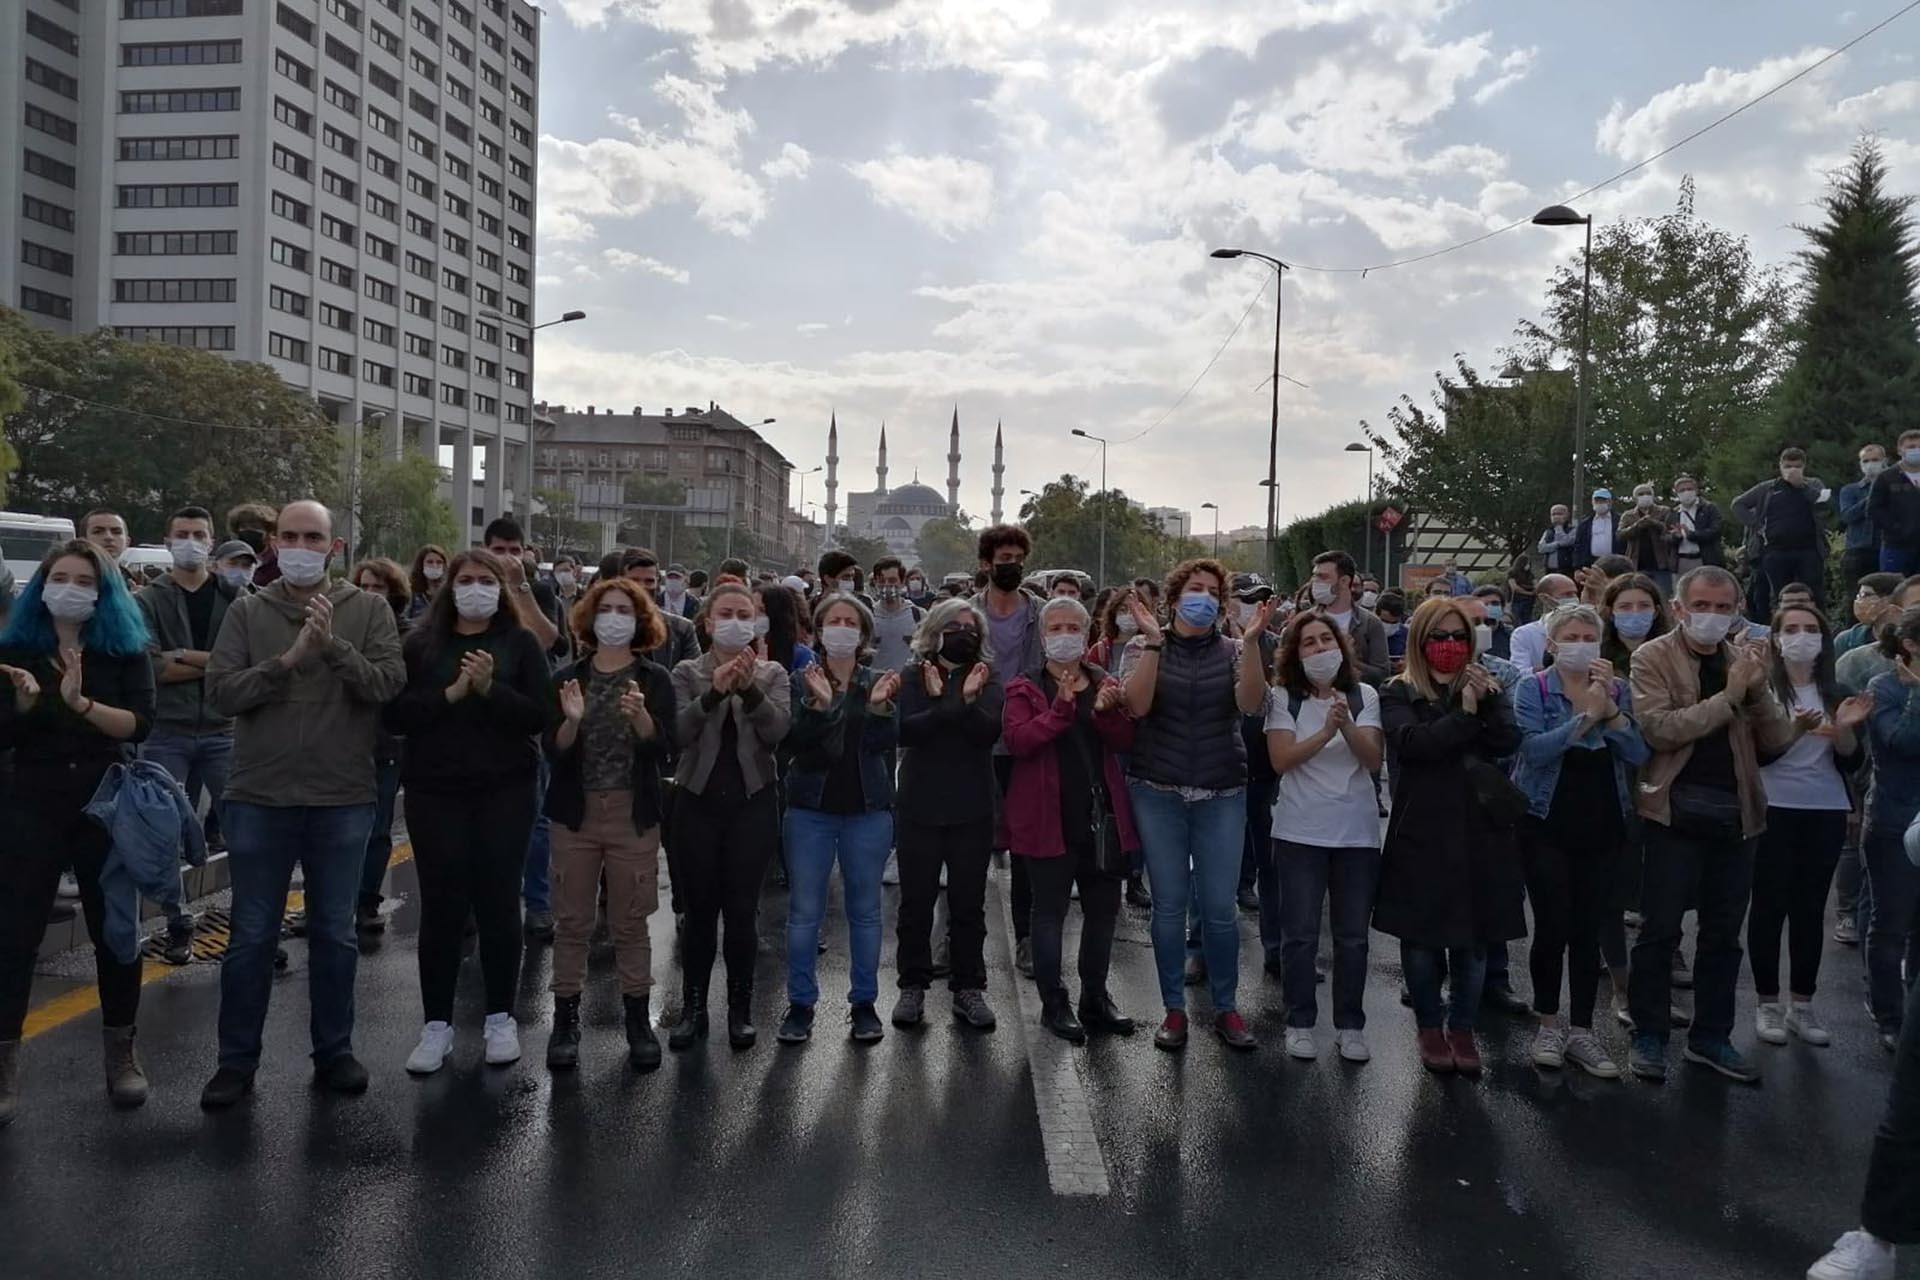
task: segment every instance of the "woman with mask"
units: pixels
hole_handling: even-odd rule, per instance
[[[491,553],[474,549],[455,556],[448,567],[448,589],[435,594],[427,612],[402,643],[409,682],[385,713],[388,727],[409,741],[400,775],[421,896],[419,963],[425,1026],[405,1069],[422,1076],[439,1070],[453,1046],[452,1015],[466,922],[475,921],[485,992],[484,1058],[489,1065],[506,1065],[521,1056],[513,1005],[521,957],[520,887],[527,844],[538,808],[536,736],[550,726],[552,699],[546,657],[504,590],[506,568]]]
[[[1116,662],[1124,652],[1127,644],[1138,632],[1138,625],[1131,612],[1131,603],[1137,594],[1131,586],[1113,589],[1107,596],[1105,602],[1093,612],[1093,639],[1087,658],[1089,662],[1106,670],[1114,671]]]
[[[1395,778],[1373,926],[1400,939],[1403,968],[1416,1017],[1421,1062],[1432,1072],[1478,1074],[1482,1061],[1472,1033],[1485,977],[1487,945],[1524,936],[1523,878],[1512,830],[1525,803],[1495,763],[1515,753],[1520,742],[1509,701],[1491,672],[1471,662],[1473,638],[1466,616],[1450,598],[1423,601],[1410,620],[1406,668],[1383,690],[1381,703],[1391,774]],[[1443,962],[1450,994],[1443,1005],[1441,987]]]
[[[1767,825],[1756,846],[1746,945],[1758,1002],[1755,1018],[1756,1035],[1764,1044],[1785,1044],[1792,1036],[1814,1046],[1826,1046],[1832,1039],[1811,1006],[1825,939],[1826,906],[1852,806],[1846,779],[1863,761],[1859,731],[1872,709],[1872,699],[1864,695],[1843,699],[1834,672],[1834,644],[1825,615],[1808,607],[1781,608],[1772,619],[1773,658],[1770,675],[1775,694],[1798,717],[1818,724],[1796,739],[1784,754],[1763,763],[1760,773],[1767,797]],[[1790,960],[1789,1003],[1780,1001],[1781,931],[1787,931]]]
[[[1302,1061],[1318,1057],[1313,1032],[1318,1017],[1316,964],[1323,906],[1330,902],[1334,938],[1333,999],[1336,1048],[1343,1060],[1368,1062],[1363,1001],[1368,955],[1368,927],[1379,863],[1379,820],[1372,778],[1384,759],[1378,692],[1359,680],[1347,635],[1320,613],[1299,614],[1289,623],[1277,655],[1273,693],[1268,702],[1264,746],[1279,781],[1272,809],[1271,857],[1275,860],[1280,884],[1282,984],[1287,1008],[1286,1051]]]
[[[885,1034],[876,1007],[882,935],[882,876],[893,842],[894,779],[890,761],[897,741],[899,674],[862,663],[873,643],[873,617],[858,598],[836,592],[822,600],[815,612],[815,630],[826,656],[791,677],[792,726],[783,748],[791,761],[786,777],[785,854],[791,879],[786,937],[789,1006],[776,1038],[784,1044],[810,1040],[819,993],[815,975],[819,937],[836,861],[840,869],[849,938],[851,984],[848,997],[851,1039],[862,1044],[878,1041]]]
[[[912,644],[917,661],[902,673],[899,698],[901,760],[896,808],[896,841],[901,888],[897,924],[898,999],[890,1016],[895,1027],[914,1028],[923,1024],[926,995],[933,978],[932,928],[944,869],[950,926],[950,975],[954,1017],[977,1030],[993,1030],[997,1021],[985,997],[985,889],[1000,796],[991,753],[1002,732],[1003,686],[993,678],[986,615],[972,600],[962,597],[937,602],[924,618]]]
[[[385,558],[376,557],[359,561],[348,574],[348,580],[361,590],[385,599],[393,611],[397,627],[405,634],[408,623],[407,615],[411,600],[407,575],[396,562]]]
[[[1267,686],[1259,659],[1242,662],[1241,646],[1219,632],[1228,578],[1218,561],[1197,558],[1176,566],[1165,583],[1172,624],[1168,630],[1136,599],[1130,610],[1140,632],[1128,647],[1137,654],[1125,681],[1128,709],[1138,722],[1129,767],[1129,795],[1140,834],[1153,895],[1152,938],[1165,1017],[1154,1042],[1168,1051],[1184,1048],[1188,1035],[1184,981],[1189,900],[1197,895],[1204,961],[1212,996],[1215,1032],[1233,1049],[1252,1050],[1257,1042],[1237,1008],[1239,930],[1236,897],[1242,858],[1247,764],[1241,719],[1266,706]],[[1259,605],[1249,626],[1256,632],[1266,629],[1276,605],[1271,597]]]
[[[924,574],[919,569],[909,570],[906,579],[906,599],[924,614],[934,604],[934,595]]]
[[[1535,933],[1529,955],[1537,1029],[1531,1053],[1536,1066],[1555,1070],[1569,1063],[1600,1079],[1619,1079],[1620,1070],[1594,1032],[1602,928],[1610,912],[1617,926],[1616,882],[1631,819],[1633,771],[1651,754],[1632,717],[1628,686],[1600,656],[1601,618],[1590,605],[1561,607],[1546,620],[1550,667],[1523,678],[1515,691],[1515,716],[1521,739],[1515,782],[1528,801],[1521,833],[1527,891],[1534,910]],[[1570,996],[1566,1018],[1559,1015],[1563,971]]]
[[[672,673],[676,719],[674,738],[679,747],[674,816],[675,870],[686,882],[675,886],[677,903],[682,909],[683,1014],[669,1041],[669,1048],[685,1051],[708,1033],[708,990],[724,917],[729,1042],[736,1051],[751,1048],[757,1039],[752,1002],[757,941],[755,917],[760,886],[779,843],[774,754],[790,728],[790,675],[779,662],[759,659],[755,644],[756,599],[745,586],[721,582],[706,596],[696,622],[712,643],[704,656],[679,663]]]
[[[607,920],[621,992],[630,1065],[643,1072],[659,1067],[662,1054],[651,1019],[652,956],[648,923],[659,902],[659,858],[664,801],[661,766],[672,755],[676,700],[670,674],[645,656],[665,642],[667,626],[648,592],[618,573],[597,579],[570,612],[569,623],[580,657],[552,677],[561,715],[544,736],[551,773],[544,810],[551,823],[551,870],[555,924],[551,987],[554,997],[553,1028],[547,1051],[547,1067],[562,1071],[578,1066],[581,998],[601,884],[605,882]]]
[[[0,1050],[0,1128],[13,1121],[18,1105],[19,1057],[37,953],[62,871],[73,873],[94,951],[108,1096],[115,1107],[139,1107],[148,1096],[148,1083],[134,1046],[141,980],[141,961],[120,962],[106,944],[106,906],[99,879],[112,843],[106,830],[83,811],[107,771],[121,759],[123,746],[146,739],[157,707],[148,628],[117,567],[87,541],[72,541],[53,548],[15,602],[0,642],[0,753],[12,752],[13,770],[6,796],[6,851],[0,862]]]
[[[385,933],[383,884],[391,858],[393,815],[401,782],[402,742],[389,721],[383,723],[375,744],[377,792],[375,816],[369,835],[356,914],[356,927],[363,936],[372,937]],[[394,614],[397,629],[404,641],[415,620],[426,614],[410,615],[408,580],[398,564],[389,559],[373,558],[357,563],[348,578],[358,589],[387,601]],[[305,912],[288,913],[289,926],[297,936],[305,931]]]
[[[1683,474],[1674,481],[1675,506],[1665,518],[1665,540],[1672,550],[1674,574],[1679,575],[1701,565],[1722,565],[1722,517],[1717,505],[1700,497],[1698,480]]]
[[[1130,1035],[1136,1025],[1117,1008],[1108,991],[1107,978],[1121,895],[1121,880],[1137,842],[1120,756],[1131,747],[1135,726],[1125,713],[1123,688],[1100,668],[1086,664],[1088,614],[1076,599],[1054,598],[1040,608],[1044,662],[1040,670],[1018,676],[1008,685],[1003,718],[1004,739],[1013,761],[1005,808],[1010,851],[1026,861],[1033,898],[1031,942],[1035,975],[1042,999],[1042,1025],[1061,1039],[1083,1044],[1090,1030]],[[1084,917],[1076,970],[1081,984],[1077,1016],[1062,979],[1062,942],[1065,920],[1075,885]]]
[[[1647,641],[1668,633],[1672,625],[1666,592],[1646,574],[1632,573],[1615,578],[1608,584],[1601,609],[1603,631],[1601,656],[1623,680],[1630,673],[1633,654]]]
[[[757,612],[754,619],[754,639],[760,655],[791,673],[803,670],[815,663],[817,656],[812,648],[801,639],[800,613],[804,606],[801,598],[788,588],[777,583],[767,583],[752,590]]]
[[[409,588],[409,601],[406,611],[406,620],[410,622],[427,611],[432,596],[444,580],[449,557],[445,549],[428,543],[416,552],[408,578]]]

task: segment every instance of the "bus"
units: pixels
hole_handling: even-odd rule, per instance
[[[0,557],[14,577],[16,595],[38,569],[47,552],[57,545],[75,539],[76,531],[73,521],[69,518],[0,511]]]

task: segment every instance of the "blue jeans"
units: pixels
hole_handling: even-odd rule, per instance
[[[321,1066],[351,1052],[358,947],[354,923],[356,896],[375,804],[281,808],[234,801],[225,804],[232,892],[230,945],[222,969],[218,1030],[220,1066],[252,1071],[257,1067],[273,980],[274,962],[293,866],[302,865],[308,929],[310,1022],[313,1061]]]
[[[377,909],[382,901],[382,887],[391,857],[394,810],[400,783],[400,765],[397,759],[391,762],[376,762],[376,773],[378,791],[359,884],[359,901]]]
[[[550,768],[543,752],[538,765],[536,788],[536,814],[532,831],[528,842],[522,882],[522,895],[527,911],[551,911],[550,879],[550,824],[544,810],[550,778]]]
[[[1442,1029],[1471,1032],[1476,1018],[1486,975],[1486,948],[1437,948],[1401,942],[1402,965],[1419,1029]],[[1443,974],[1448,980],[1450,999],[1443,1000],[1441,990]]]
[[[1282,935],[1283,987],[1289,1027],[1312,1028],[1318,1021],[1315,962],[1319,942],[1322,906],[1331,898],[1331,923],[1334,941],[1332,988],[1335,1029],[1364,1029],[1363,998],[1368,959],[1368,932],[1380,859],[1377,848],[1330,848],[1277,840],[1270,845],[1282,891],[1283,913]]]
[[[1151,883],[1153,902],[1151,931],[1163,1006],[1170,1011],[1185,1010],[1183,977],[1186,925],[1190,896],[1197,901],[1202,929],[1202,945],[1215,1014],[1236,1009],[1239,944],[1236,898],[1246,817],[1243,797],[1238,793],[1190,802],[1173,793],[1130,780],[1129,793]]]
[[[851,978],[848,1004],[871,1004],[878,998],[878,973],[882,942],[882,875],[893,841],[893,813],[889,809],[844,816],[790,806],[785,815],[785,846],[789,875],[789,908],[786,929],[789,1001],[811,1007],[817,1003],[819,994],[815,976],[818,938],[828,902],[831,874],[837,857],[840,866],[850,942]]]
[[[1873,1017],[1882,1030],[1900,1029],[1909,983],[1920,982],[1920,869],[1906,858],[1901,829],[1888,832],[1870,831],[1862,843],[1869,885],[1871,889],[1870,913],[1864,937],[1864,949]]]
[[[209,809],[203,828],[209,837],[220,830],[219,812],[229,776],[233,739],[231,732],[200,735],[187,734],[157,726],[141,747],[141,757],[160,764],[181,784],[191,805],[197,810],[203,788],[209,797]]]

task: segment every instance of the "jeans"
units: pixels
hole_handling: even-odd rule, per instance
[[[1747,935],[1748,952],[1755,990],[1763,1002],[1776,1002],[1780,992],[1781,929],[1787,929],[1791,970],[1788,991],[1797,1000],[1810,999],[1815,991],[1825,939],[1826,904],[1848,817],[1846,810],[1804,810],[1769,807],[1766,828],[1758,843]]]
[[[1920,981],[1908,993],[1903,1026],[1897,1047],[1889,1102],[1874,1139],[1861,1214],[1862,1226],[1880,1238],[1899,1245],[1920,1245]]]
[[[1746,915],[1753,880],[1756,842],[1735,834],[1712,840],[1685,836],[1652,821],[1645,823],[1646,847],[1642,894],[1643,923],[1632,951],[1629,982],[1629,1004],[1637,1034],[1650,1034],[1664,1044],[1670,1031],[1672,955],[1681,938],[1682,917],[1690,906],[1698,912],[1694,966],[1696,1005],[1689,1040],[1702,1047],[1730,1041],[1734,1017],[1734,995],[1742,957],[1741,928]]]
[[[550,767],[543,753],[539,762],[536,786],[536,815],[526,848],[521,894],[528,912],[546,912],[551,910],[550,873],[550,823],[544,811],[546,796],[550,780]]]
[[[400,762],[396,760],[376,762],[377,796],[362,867],[359,888],[359,902],[376,911],[382,902],[382,887],[391,857],[393,819],[400,781]]]
[[[1121,895],[1122,878],[1103,873],[1096,865],[1091,841],[1085,841],[1060,856],[1033,858],[1016,855],[1016,861],[1026,861],[1034,902],[1031,939],[1035,979],[1043,1000],[1063,998],[1063,936],[1073,885],[1078,883],[1083,921],[1077,968],[1082,1000],[1105,994]]]
[[[203,828],[210,839],[220,830],[219,812],[229,776],[233,741],[231,732],[197,735],[156,727],[141,747],[142,757],[160,764],[182,785],[191,806],[197,811],[203,788],[209,798],[209,809]]]
[[[308,929],[310,1028],[313,1061],[322,1066],[350,1053],[354,1018],[354,983],[359,953],[353,919],[357,888],[375,808],[372,802],[357,805],[279,808],[232,800],[225,805],[232,891],[230,944],[221,971],[221,1000],[218,1021],[219,1065],[250,1072],[257,1068],[273,981],[274,962],[293,866],[302,865]]]
[[[1401,942],[1402,966],[1419,1029],[1427,1030],[1444,1028],[1471,1033],[1476,1019],[1486,973],[1485,948],[1435,948]],[[1441,989],[1443,975],[1448,983],[1449,998],[1443,1000]]]
[[[1920,869],[1906,858],[1901,829],[1870,831],[1863,845],[1872,900],[1864,947],[1873,1017],[1882,1029],[1898,1028],[1902,1022],[1907,986],[1920,977]]]
[[[940,895],[940,872],[946,870],[950,949],[950,991],[986,989],[984,950],[986,931],[984,898],[995,827],[991,815],[961,825],[928,825],[902,816],[896,825],[900,896],[896,927],[898,987],[929,989],[933,979],[931,943],[935,904]]]
[[[1134,780],[1129,782],[1129,793],[1144,852],[1153,898],[1151,932],[1163,1007],[1172,1012],[1185,1010],[1183,977],[1186,925],[1190,896],[1197,902],[1202,925],[1202,945],[1215,1014],[1222,1014],[1236,1009],[1239,945],[1236,898],[1245,818],[1243,797],[1237,793],[1192,801]]]
[[[522,953],[522,934],[518,885],[526,841],[534,810],[534,784],[532,778],[479,792],[443,793],[409,790],[405,808],[422,899],[418,955],[424,1020],[451,1023],[467,919],[476,921],[487,1013],[511,1013]]]
[[[1613,898],[1620,857],[1616,831],[1603,832],[1582,847],[1567,839],[1566,834],[1537,819],[1528,818],[1522,828],[1527,891],[1533,908],[1535,932],[1528,954],[1534,1011],[1549,1019],[1558,1014],[1564,970],[1569,994],[1569,1025],[1591,1029],[1599,977],[1602,921],[1609,913],[1617,926],[1621,917]]]
[[[885,809],[852,814],[834,814],[790,806],[785,816],[786,852],[789,874],[789,900],[786,933],[789,1002],[812,1007],[820,998],[816,978],[817,945],[830,894],[830,882],[836,859],[840,866],[848,930],[851,970],[848,1004],[872,1004],[878,998],[878,973],[882,943],[883,893],[881,879],[893,842],[893,812]]]
[[[1368,929],[1381,857],[1376,847],[1332,848],[1275,840],[1270,845],[1282,891],[1282,932],[1283,990],[1289,1027],[1314,1028],[1318,1017],[1315,962],[1319,941],[1322,905],[1330,899],[1334,952],[1332,992],[1336,1030],[1361,1030],[1365,1025],[1363,999],[1368,959]]]

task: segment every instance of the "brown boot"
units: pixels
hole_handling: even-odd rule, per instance
[[[19,1040],[0,1042],[0,1129],[10,1124],[18,1112],[18,1058],[21,1045]]]
[[[134,1045],[135,1027],[128,1026],[119,1028],[103,1028],[103,1037],[106,1083],[110,1100],[115,1107],[126,1109],[142,1106],[148,1098],[149,1084],[141,1065]]]

